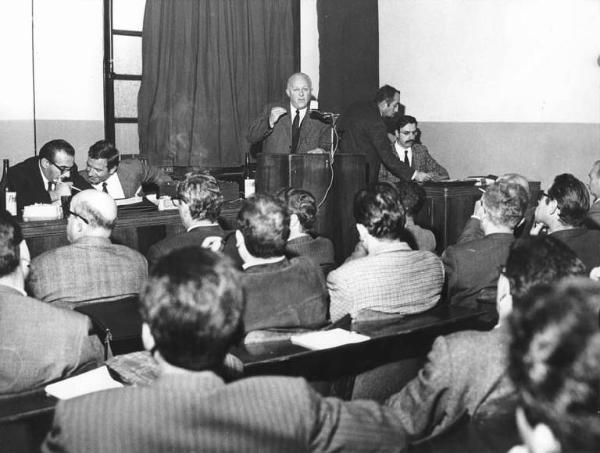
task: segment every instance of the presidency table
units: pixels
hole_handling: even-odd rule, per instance
[[[150,246],[160,240],[183,232],[183,227],[177,210],[160,211],[156,209],[148,210],[138,210],[119,207],[117,222],[110,239],[115,243],[126,245],[145,254]],[[28,245],[32,258],[45,251],[68,244],[66,233],[66,219],[48,221],[19,222]],[[238,199],[224,204],[219,221],[225,228],[233,228],[241,203]]]

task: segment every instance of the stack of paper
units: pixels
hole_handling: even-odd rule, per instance
[[[45,389],[46,393],[59,399],[69,399],[89,393],[114,388],[123,387],[123,385],[111,377],[106,366],[103,366],[90,371],[46,386]]]
[[[306,348],[315,350],[332,348],[347,344],[362,342],[369,340],[371,337],[339,328],[336,328],[331,330],[313,332],[292,336],[290,339],[292,343]]]

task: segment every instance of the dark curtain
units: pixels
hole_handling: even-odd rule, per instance
[[[373,98],[379,85],[379,51],[378,6],[377,0],[317,0],[320,62],[319,105],[322,110],[341,113],[350,104],[359,100],[369,100]]]
[[[243,155],[249,147],[245,137],[248,124],[268,100],[281,98],[287,78],[294,70],[292,1],[272,0],[147,0],[146,5],[142,40],[143,76],[138,98],[138,111],[140,151],[153,165],[172,165],[211,167],[240,166]]]

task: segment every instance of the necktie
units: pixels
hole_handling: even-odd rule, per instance
[[[108,194],[107,185],[106,181],[105,183],[104,181],[102,184],[102,190],[103,192]]]
[[[292,139],[291,152],[292,154],[296,152],[296,149],[298,144],[300,128],[299,126],[300,118],[299,110],[297,109],[296,108],[296,112],[292,125]]]
[[[405,149],[404,153],[405,153],[404,159],[404,163],[409,166],[410,166],[410,163],[408,155],[408,149]]]

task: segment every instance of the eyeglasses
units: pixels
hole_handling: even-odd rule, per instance
[[[550,198],[548,194],[544,191],[540,190],[538,193],[537,197],[537,201],[541,201],[544,197]]]
[[[70,210],[67,210],[68,214],[73,216],[77,217],[83,221],[84,223],[89,224],[89,221],[87,219],[80,215]]]
[[[60,171],[61,175],[71,171],[73,169],[74,165],[69,167],[64,166],[60,166],[51,160],[48,160],[50,163]]]

